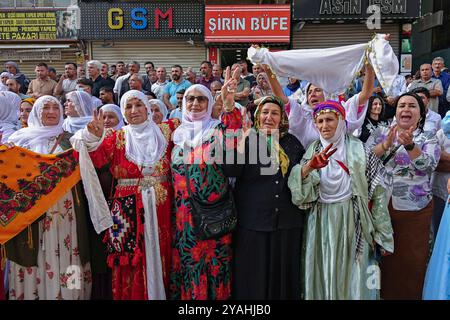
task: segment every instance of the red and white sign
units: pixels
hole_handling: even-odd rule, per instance
[[[231,5],[227,6],[209,5],[205,7],[205,42],[250,42],[259,43],[270,42],[289,43],[290,39],[290,30],[291,18],[290,5]]]

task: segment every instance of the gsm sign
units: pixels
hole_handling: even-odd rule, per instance
[[[140,7],[132,9],[130,13],[131,23],[131,27],[136,30],[145,29],[148,27],[149,23],[148,23],[151,18],[149,11],[145,8]],[[117,30],[124,28],[124,13],[123,9],[119,8],[112,8],[108,10],[108,25],[110,29]],[[169,8],[166,12],[162,12],[159,8],[155,8],[153,13],[154,19],[154,28],[159,30],[160,26],[160,19],[168,19],[168,28],[171,29],[173,28],[173,8]]]

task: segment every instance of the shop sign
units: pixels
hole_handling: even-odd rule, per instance
[[[334,20],[357,19],[365,19],[371,16],[374,12],[371,6],[377,6],[381,15],[381,19],[415,19],[421,16],[420,10],[421,6],[421,0],[294,0],[293,9],[293,18],[296,20]]]
[[[76,12],[62,11],[29,11],[25,12],[15,11],[0,11],[0,41],[41,41],[75,39],[77,38],[76,20],[77,22]]]
[[[80,2],[81,18],[81,23],[80,38],[89,40],[116,39],[122,40],[139,39],[162,39],[166,38],[177,39],[185,39],[186,37],[200,39],[203,34],[203,28],[204,6],[200,3],[173,3],[169,1],[165,3],[132,3]]]
[[[258,43],[271,42],[289,43],[290,39],[290,26],[291,22],[290,15],[290,5],[233,5],[223,6],[211,5],[205,7],[205,42],[254,42]]]

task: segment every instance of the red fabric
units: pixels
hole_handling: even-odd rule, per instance
[[[175,195],[175,219],[174,242],[171,283],[171,300],[228,300],[231,294],[232,264],[232,234],[225,235],[218,239],[200,240],[196,235],[193,228],[193,220],[188,188],[203,202],[214,202],[221,198],[226,190],[228,182],[220,166],[216,163],[210,164],[203,162],[196,166],[191,166],[192,173],[189,177],[188,186],[185,179],[186,169],[185,164],[180,159],[185,156],[189,159],[193,159],[195,154],[210,154],[216,139],[223,140],[223,134],[227,134],[226,129],[235,130],[242,127],[242,117],[238,109],[234,109],[232,113],[222,113],[222,124],[218,127],[221,131],[187,154],[177,146],[174,150],[172,167]],[[236,139],[227,139],[228,147],[233,148],[235,144]]]
[[[159,125],[164,135],[169,142],[166,152],[155,167],[154,177],[169,179],[155,186],[157,202],[157,213],[160,243],[160,250],[163,268],[163,277],[167,295],[168,293],[170,270],[172,254],[171,246],[172,236],[170,218],[173,195],[170,178],[171,174],[170,164],[173,145],[169,138],[179,123],[178,119],[172,119]],[[138,249],[133,256],[113,257],[108,257],[108,264],[112,269],[113,287],[113,299],[117,300],[132,299],[147,299],[147,294],[145,270],[145,250],[143,228],[138,226]],[[139,167],[125,158],[125,150],[124,132],[120,130],[106,137],[100,147],[95,151],[90,153],[91,158],[96,168],[100,168],[110,163],[110,170],[115,179],[134,179],[143,177]],[[115,198],[132,194],[136,194],[136,211],[139,216],[137,220],[142,220],[144,212],[141,194],[136,186],[128,186],[124,187],[117,187],[114,193]]]

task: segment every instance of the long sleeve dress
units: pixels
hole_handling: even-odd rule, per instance
[[[88,300],[91,296],[92,277],[89,256],[88,235],[88,227],[86,205],[83,198],[83,189],[81,183],[78,183],[54,204],[41,218],[30,225],[34,245],[31,249],[27,243],[27,229],[22,232],[6,244],[7,254],[9,260],[9,300]],[[62,139],[54,153],[60,153],[69,148],[70,144],[67,139]],[[49,151],[57,140],[57,137],[49,140]]]
[[[110,232],[106,232],[104,241],[107,245],[108,254],[107,263],[112,270],[112,279],[113,299],[118,300],[124,300],[135,299],[139,300],[154,299],[154,297],[148,297],[147,290],[146,257],[146,252],[144,236],[145,229],[144,224],[144,207],[141,191],[139,184],[144,178],[141,168],[126,158],[125,153],[125,139],[123,130],[117,130],[103,140],[102,144],[94,151],[89,152],[95,168],[101,168],[109,164],[112,175],[117,182],[113,198],[120,198],[134,195],[137,202],[133,203],[130,197],[125,205],[128,213],[126,217],[117,215],[113,216],[114,224]],[[165,152],[159,161],[154,167],[151,175],[153,179],[156,199],[156,207],[159,237],[159,247],[161,259],[164,288],[168,289],[171,260],[171,245],[172,237],[170,216],[173,197],[172,185],[170,180],[171,174],[170,164],[172,146],[171,135],[180,122],[175,118],[158,125],[169,143]]]
[[[381,159],[385,162],[386,174],[386,180],[389,208],[392,223],[394,230],[394,239],[397,251],[393,255],[384,258],[381,268],[383,274],[381,295],[383,299],[388,300],[393,299],[420,300],[422,296],[423,286],[429,255],[430,244],[429,246],[431,222],[433,209],[431,178],[433,172],[439,162],[441,151],[435,134],[431,132],[422,132],[417,128],[413,133],[413,140],[417,148],[421,149],[421,154],[416,159],[411,159],[404,147],[395,138],[392,150],[397,150],[393,155],[390,151],[382,155]],[[380,143],[386,141],[389,131],[389,127],[378,127],[365,144],[371,148]]]
[[[303,147],[294,135],[287,133],[280,138],[279,144],[289,160],[289,164],[284,175],[280,165],[269,173],[267,169],[274,163],[261,155],[260,151],[269,148],[266,136],[254,132],[245,140],[244,163],[237,163],[226,166],[226,174],[237,178],[234,190],[234,196],[238,217],[238,224],[237,229],[234,233],[233,244],[234,251],[233,262],[233,299],[244,300],[256,300],[300,299],[300,263],[303,233],[304,212],[291,202],[292,195],[288,185],[289,174],[293,167],[299,163],[305,151]]]
[[[228,182],[221,164],[215,162],[189,165],[189,186],[187,186],[185,176],[187,167],[183,160],[185,156],[190,157],[201,152],[206,155],[215,155],[215,144],[226,136],[225,129],[236,129],[242,126],[242,116],[238,110],[234,108],[233,112],[222,114],[222,121],[217,128],[217,134],[213,134],[210,138],[205,140],[202,145],[190,150],[189,155],[184,155],[184,149],[176,145],[172,152],[172,176],[175,195],[175,228],[171,280],[171,295],[172,299],[195,300],[215,299],[220,300],[229,299],[231,288],[232,234],[227,234],[218,239],[200,240],[194,233],[191,207],[187,187],[191,188],[191,192],[201,201],[215,201],[223,196],[227,190]]]
[[[356,138],[346,135],[347,159],[346,165],[350,173],[352,193],[352,197],[337,203],[323,203],[319,201],[319,184],[328,182],[321,180],[320,171],[316,170],[312,172],[305,178],[301,179],[301,169],[322,147],[319,140],[312,143],[305,154],[301,163],[293,168],[290,175],[288,184],[291,190],[293,203],[303,208],[312,208],[307,212],[303,253],[302,278],[302,288],[304,299],[378,299],[380,286],[378,264],[375,258],[374,242],[389,252],[393,252],[393,235],[386,202],[385,191],[381,182],[382,164],[375,155],[363,147],[362,143]],[[373,203],[369,211],[369,199]]]

